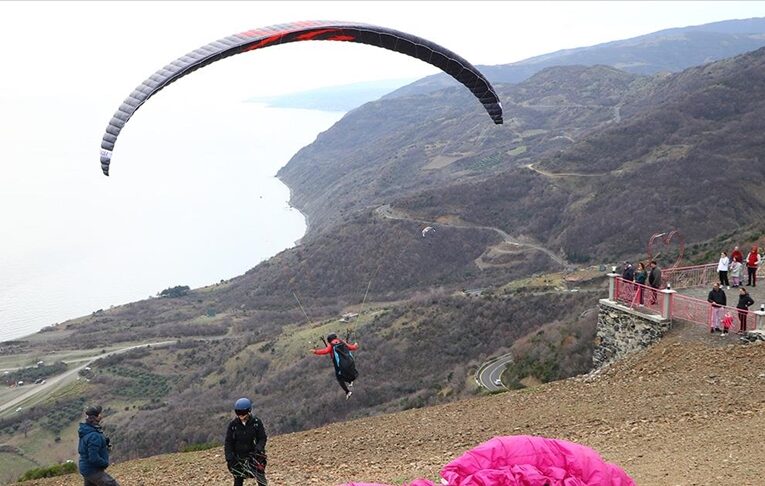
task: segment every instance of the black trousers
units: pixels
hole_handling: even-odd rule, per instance
[[[748,275],[748,285],[752,286],[756,286],[756,278],[757,268],[755,267],[747,267]]]
[[[725,286],[729,286],[728,271],[721,271],[717,272],[719,273],[720,284]]]
[[[336,373],[336,378],[339,384],[343,390],[346,394],[350,391],[343,377],[340,375]]]
[[[84,486],[119,486],[119,483],[117,481],[104,471],[100,471],[84,477]]]
[[[743,311],[739,311],[738,314],[739,319],[740,323],[740,330],[742,331],[746,331],[747,329],[747,312]]]

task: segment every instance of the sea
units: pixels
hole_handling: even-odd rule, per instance
[[[122,132],[116,144],[109,178],[102,174],[99,161],[100,141],[107,123],[118,104],[97,99],[65,97],[4,98],[0,94],[0,341],[14,340],[59,323],[103,309],[156,296],[161,290],[181,284],[195,289],[237,276],[297,242],[306,232],[306,218],[289,204],[290,190],[274,175],[296,153],[342,117],[343,112],[277,108],[247,101],[191,100],[157,96],[137,111]]]

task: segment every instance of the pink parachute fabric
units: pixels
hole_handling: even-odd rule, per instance
[[[587,447],[574,443],[561,440],[530,436],[507,436],[494,438],[465,453],[445,466],[441,472],[442,484],[450,486],[636,486],[635,482],[618,466],[604,461],[597,452]],[[409,486],[436,486],[430,481],[421,479],[409,484]],[[349,483],[342,486],[387,486],[377,484],[363,483]]]
[[[635,482],[618,466],[604,461],[597,452],[587,447],[567,441],[530,436],[510,436],[495,438],[478,446],[446,465],[441,472],[441,476],[449,486],[636,486]]]
[[[406,484],[403,486],[435,486],[433,482],[428,480],[421,479],[415,481],[411,483]],[[340,486],[391,486],[387,485],[378,483],[347,483]]]

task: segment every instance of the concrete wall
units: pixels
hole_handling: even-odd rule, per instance
[[[596,340],[593,356],[593,364],[595,369],[620,359],[629,354],[644,348],[659,340],[670,329],[671,321],[654,315],[643,314],[606,299],[600,299],[599,305]]]

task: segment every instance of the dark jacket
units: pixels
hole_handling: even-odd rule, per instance
[[[639,284],[645,285],[646,284],[647,276],[647,272],[645,271],[637,271],[635,274],[635,282]]]
[[[659,288],[661,284],[661,271],[659,267],[655,267],[650,270],[648,276],[648,280],[649,286],[655,288]]]
[[[747,309],[752,305],[754,304],[754,301],[748,293],[741,295],[739,295],[739,298],[738,303],[736,307],[739,309]]]
[[[708,302],[712,303],[713,307],[718,307],[727,305],[726,293],[721,289],[714,289],[709,292],[708,297]]]
[[[78,432],[79,438],[78,452],[80,456],[79,463],[79,471],[84,477],[106,469],[109,465],[109,454],[107,445],[107,441],[100,426],[88,423],[80,423]]]
[[[251,414],[249,419],[244,425],[238,417],[233,419],[228,425],[225,439],[224,448],[226,461],[230,466],[238,461],[249,458],[255,454],[261,454],[265,451],[267,439],[267,435],[262,422],[259,418]]]
[[[629,265],[623,269],[622,277],[624,280],[633,281],[634,279],[635,274],[635,270],[633,266]]]

